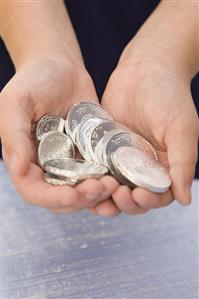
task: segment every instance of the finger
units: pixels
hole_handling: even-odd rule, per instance
[[[119,215],[120,213],[119,209],[117,208],[112,199],[109,199],[103,202],[98,204],[95,208],[96,213],[101,216],[106,216],[113,217]]]
[[[89,179],[81,183],[76,186],[76,189],[79,193],[81,195],[78,203],[78,207],[90,207],[94,206],[99,202],[105,199],[106,199],[106,192],[104,186],[100,180],[93,179]]]
[[[113,200],[119,210],[127,214],[132,215],[142,214],[147,212],[148,210],[137,205],[132,196],[132,193],[130,188],[126,186],[122,185],[117,190],[113,195]]]
[[[116,191],[119,186],[119,184],[113,177],[109,176],[105,176],[100,179],[105,189],[104,194],[104,198],[103,196],[102,201],[108,200],[110,196]],[[88,209],[92,212],[96,214],[97,214],[97,212],[96,207],[100,205],[101,204],[97,204],[97,205],[90,208]],[[117,207],[114,204],[115,208]],[[118,211],[119,213],[119,210]]]
[[[132,192],[132,196],[137,205],[143,209],[147,210],[152,209],[164,207],[168,205],[173,202],[174,199],[171,190],[168,190],[167,192],[160,194],[151,192],[145,189],[137,187]]]
[[[27,98],[20,97],[15,94],[11,93],[9,94],[2,92],[1,97],[1,109],[2,113],[1,130],[1,135],[3,150],[3,154],[6,161],[8,167],[12,175],[24,175],[29,167],[30,162],[33,157],[34,153],[33,146],[30,136],[31,132],[31,120],[33,109],[31,112],[31,101]]]
[[[195,167],[197,159],[197,150],[198,134],[199,130],[197,121],[197,126],[191,125],[186,126],[182,123],[178,123],[178,128],[173,127],[168,136],[166,140],[166,143],[168,151],[168,158],[170,169],[170,174],[172,181],[171,189],[175,197],[180,203],[185,205],[191,203],[191,187],[194,176],[195,171]]]
[[[102,183],[105,189],[106,198],[104,199],[108,199],[117,189],[120,186],[116,179],[108,175],[105,176],[103,176],[100,180]]]
[[[69,186],[55,186],[48,183],[44,181],[43,176],[43,172],[40,167],[33,163],[31,163],[28,171],[25,176],[17,176],[13,177],[14,182],[17,189],[25,200],[32,204],[47,208],[65,208],[77,204],[80,198],[80,195],[76,189]]]

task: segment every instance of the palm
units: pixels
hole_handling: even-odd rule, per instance
[[[32,113],[33,117],[32,121],[37,121],[44,113],[51,112],[63,115],[64,116],[71,105],[82,97],[90,95],[96,98],[95,90],[93,86],[92,82],[87,73],[80,68],[75,66],[70,63],[59,63],[47,60],[36,64],[34,63],[30,63],[24,67],[17,73],[16,78],[13,78],[13,85],[17,86],[17,92],[22,94],[24,98],[28,96],[33,108]]]

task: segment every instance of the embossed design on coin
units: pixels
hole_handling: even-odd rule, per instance
[[[52,131],[63,132],[64,132],[64,123],[65,125],[64,119],[58,116],[51,114],[46,114],[48,115],[44,115],[39,121],[36,128],[36,137],[38,141],[39,141],[48,133]]]
[[[56,159],[61,158],[70,158],[74,157],[75,153],[75,151],[74,146],[70,137],[63,133],[57,132],[51,132],[47,134],[46,134],[42,140],[41,141],[38,148],[38,154],[39,162],[41,166],[48,160]]]
[[[98,104],[94,102],[90,101],[85,101],[76,104],[72,106],[68,113],[67,118],[65,122],[65,127],[66,131],[71,137],[74,142],[75,142],[75,136],[78,124],[79,126],[81,122],[81,121],[86,118],[93,116],[94,117],[100,117],[108,119],[112,119],[111,115],[107,112]]]
[[[164,192],[168,190],[171,184],[171,179],[168,172],[166,168],[165,168],[159,163],[155,160],[151,158],[146,154],[142,151],[136,148],[127,146],[116,148],[118,149],[112,153],[112,161],[115,167],[119,170],[121,174],[134,184],[141,187],[148,189],[150,191],[160,193]]]
[[[137,148],[144,152],[144,153],[152,159],[153,159],[157,160],[157,156],[154,148],[149,143],[146,139],[139,135],[132,132],[121,132],[119,133],[114,135],[110,138],[109,139],[103,151],[102,155],[104,162],[105,160],[105,165],[108,165],[110,157],[110,155],[120,147],[125,146],[129,146]]]
[[[112,121],[106,120],[97,126],[96,126],[92,132],[88,141],[88,145],[90,154],[94,161],[96,160],[95,149],[97,145],[104,136],[107,135],[108,132],[114,131],[114,130],[123,128],[124,127],[120,124]]]

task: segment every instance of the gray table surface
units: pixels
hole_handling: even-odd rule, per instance
[[[194,182],[192,190],[194,198],[191,206],[183,207],[175,202],[168,207],[151,211],[147,214],[134,217],[123,214],[114,218],[100,217],[85,211],[75,215],[56,215],[44,209],[29,205],[23,201],[14,189],[4,164],[0,161],[1,191],[1,263],[2,274],[1,299],[8,299],[28,298],[51,299],[63,298],[70,299],[153,299],[158,298],[165,299],[184,298],[191,299],[199,298],[199,233],[199,210],[198,206],[199,194],[199,182]]]

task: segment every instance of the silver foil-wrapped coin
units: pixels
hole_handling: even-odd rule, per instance
[[[100,117],[110,119],[113,117],[98,104],[94,102],[90,101],[83,101],[81,102],[76,104],[72,106],[68,113],[67,118],[65,122],[65,129],[75,143],[75,137],[77,130],[77,128],[80,124],[85,118],[94,117]]]
[[[75,154],[75,151],[73,143],[70,137],[63,133],[57,132],[51,132],[47,134],[46,134],[42,140],[41,141],[38,148],[38,156],[39,162],[41,166],[48,160],[64,158],[73,158]]]
[[[54,175],[60,176],[72,179],[82,180],[90,178],[99,178],[108,172],[108,170],[105,166],[97,164],[92,161],[77,159],[67,158],[69,159],[57,159],[49,160],[44,163],[43,167],[45,171]]]
[[[147,154],[140,150],[140,149],[128,146],[124,146],[116,149],[112,154],[111,159],[113,163],[115,168],[119,170],[122,175],[130,181],[137,186],[143,187],[150,191],[160,193],[164,192],[168,190],[171,184],[171,179],[168,172],[166,168],[165,168],[157,161],[148,156]]]
[[[36,137],[39,142],[47,133],[54,131],[60,132],[64,132],[64,126],[65,122],[63,118],[56,115],[51,114],[47,114],[42,117],[37,124],[36,129]]]

